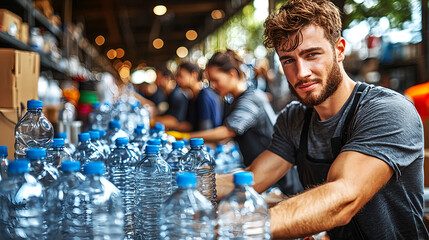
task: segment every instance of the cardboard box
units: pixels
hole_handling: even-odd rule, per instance
[[[13,49],[0,49],[0,87],[0,108],[16,108],[21,107],[21,105],[26,107],[27,100],[38,98],[37,89],[40,70],[40,57],[38,53],[33,52],[21,51]]]
[[[20,34],[22,21],[21,17],[20,17],[6,9],[0,9],[0,30],[7,33],[12,36],[19,40],[20,40]]]
[[[0,141],[0,145],[6,145],[8,149],[8,159],[14,159],[14,153],[15,149],[14,146],[15,140],[14,131],[16,123],[19,121],[25,112],[21,114],[19,109],[5,108],[0,108],[0,130],[1,134]]]
[[[29,42],[29,25],[26,23],[22,23],[20,31],[20,38],[21,42],[25,43],[26,44],[30,43]]]

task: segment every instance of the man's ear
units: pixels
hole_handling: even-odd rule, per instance
[[[346,41],[345,40],[343,37],[340,37],[337,41],[335,46],[337,62],[342,62],[344,60],[345,56]]]

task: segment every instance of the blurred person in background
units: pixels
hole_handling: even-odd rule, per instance
[[[150,106],[154,106],[159,114],[163,114],[167,109],[166,110],[166,105],[167,99],[165,94],[164,93],[157,84],[156,82],[152,83],[144,82],[138,85],[137,86],[137,93],[143,98],[139,98],[140,102],[144,99],[145,99],[151,102]]]
[[[188,108],[189,100],[187,97],[177,84],[171,71],[164,65],[157,68],[156,71],[156,76],[157,76],[155,81],[157,85],[164,93],[167,97],[168,109],[163,115],[153,118],[151,122],[162,122],[167,129],[175,129],[180,128],[180,123],[186,120],[186,117]]]
[[[179,65],[176,80],[179,86],[184,90],[189,90],[190,95],[190,100],[187,111],[186,122],[180,123],[175,130],[184,131],[194,131],[211,129],[221,125],[222,117],[222,110],[219,97],[211,88],[204,85],[202,81],[202,72],[198,65],[188,62],[184,62]]]
[[[240,151],[243,157],[243,162],[245,166],[249,166],[256,157],[267,149],[270,144],[273,131],[273,125],[276,119],[276,116],[264,92],[258,89],[247,88],[246,77],[240,68],[242,61],[238,55],[232,50],[225,50],[227,51],[215,53],[208,62],[206,68],[206,72],[211,85],[221,97],[232,95],[233,100],[230,111],[225,114],[223,125],[209,130],[186,133],[168,132],[178,138],[203,138],[208,142],[217,142],[226,141],[232,138],[238,143]],[[286,195],[290,195],[300,192],[302,188],[298,178],[297,173],[293,170],[285,177],[290,180],[282,179],[279,183],[279,187]]]

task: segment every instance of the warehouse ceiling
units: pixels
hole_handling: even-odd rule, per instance
[[[67,22],[67,14],[71,15],[71,22],[76,23],[83,23],[85,37],[96,46],[100,53],[105,54],[111,49],[123,48],[125,55],[119,60],[123,61],[127,60],[131,61],[134,67],[142,63],[152,67],[177,57],[176,53],[177,47],[184,46],[189,48],[200,42],[224,23],[229,18],[251,1],[249,0],[162,0],[158,1],[148,0],[59,0],[53,1],[54,9],[63,9],[62,17]],[[162,16],[155,15],[153,10],[156,5],[165,5],[168,11]],[[194,40],[189,40],[184,36],[188,30],[195,30],[199,36]],[[162,39],[164,43],[163,48],[157,49],[153,46],[153,41],[158,38]],[[100,35],[105,38],[104,44],[100,46],[95,45],[95,38]],[[213,20],[212,13],[215,9],[221,11],[215,11],[221,18]]]

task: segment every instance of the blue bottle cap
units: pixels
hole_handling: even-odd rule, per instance
[[[46,150],[43,148],[31,148],[26,151],[27,158],[30,160],[41,159],[45,159],[46,157]]]
[[[150,144],[146,145],[145,149],[145,153],[150,154],[158,153],[159,151],[159,146],[157,145],[148,145]]]
[[[64,146],[64,142],[65,142],[64,138],[54,138],[53,141],[52,147],[55,148],[62,147]]]
[[[138,126],[134,129],[134,134],[136,135],[140,135],[144,133],[145,129]]]
[[[67,132],[59,132],[61,133],[57,133],[57,138],[60,138],[67,139]]]
[[[119,120],[113,120],[109,121],[109,129],[120,129],[120,124]]]
[[[180,140],[181,141],[176,141],[172,143],[172,148],[173,150],[178,149],[180,149],[184,147],[184,142]]]
[[[147,144],[150,145],[154,145],[158,146],[161,145],[161,140],[159,139],[151,139],[149,140],[148,140]]]
[[[13,174],[29,172],[30,166],[30,162],[26,159],[20,159],[10,162],[9,161],[8,170],[8,174]]]
[[[217,153],[221,153],[224,152],[223,147],[223,145],[217,145],[216,147],[216,151]]]
[[[197,185],[197,181],[196,174],[191,172],[181,172],[177,173],[176,181],[178,186],[181,187],[196,187]]]
[[[165,127],[162,123],[158,122],[156,124],[155,122],[154,129],[155,129],[159,131],[164,131],[165,129]]]
[[[252,185],[253,183],[253,174],[252,172],[244,171],[242,172],[240,172],[233,174],[234,182],[234,184],[239,185]]]
[[[101,105],[101,103],[99,102],[94,102],[92,105],[93,109],[98,109]]]
[[[61,170],[64,172],[72,172],[79,171],[80,169],[80,162],[78,161],[63,161],[61,164]]]
[[[104,130],[95,130],[99,132],[99,134],[100,138],[105,136],[106,135],[106,131]]]
[[[36,109],[40,109],[44,106],[43,105],[42,101],[38,100],[28,100],[27,103],[27,109],[32,110]]]
[[[169,142],[165,139],[161,139],[161,141],[162,145],[168,144],[166,143]]]
[[[204,145],[204,141],[203,138],[194,138],[190,139],[190,146],[192,147],[196,147]]]
[[[137,124],[137,128],[141,128],[145,129],[145,125],[143,124]]]
[[[8,156],[7,147],[8,146],[3,146],[5,145],[1,146],[0,147],[0,157],[6,157]]]
[[[90,137],[90,139],[99,139],[100,137],[100,133],[97,131],[89,131]]]
[[[85,165],[84,166],[84,173],[87,175],[100,175],[104,174],[105,170],[104,163],[100,161],[92,161],[94,162],[89,162]]]
[[[126,137],[120,137],[115,140],[116,146],[124,146],[128,144],[129,142],[128,138]]]
[[[78,138],[80,142],[88,141],[90,138],[90,134],[88,133],[80,133],[78,136]]]

